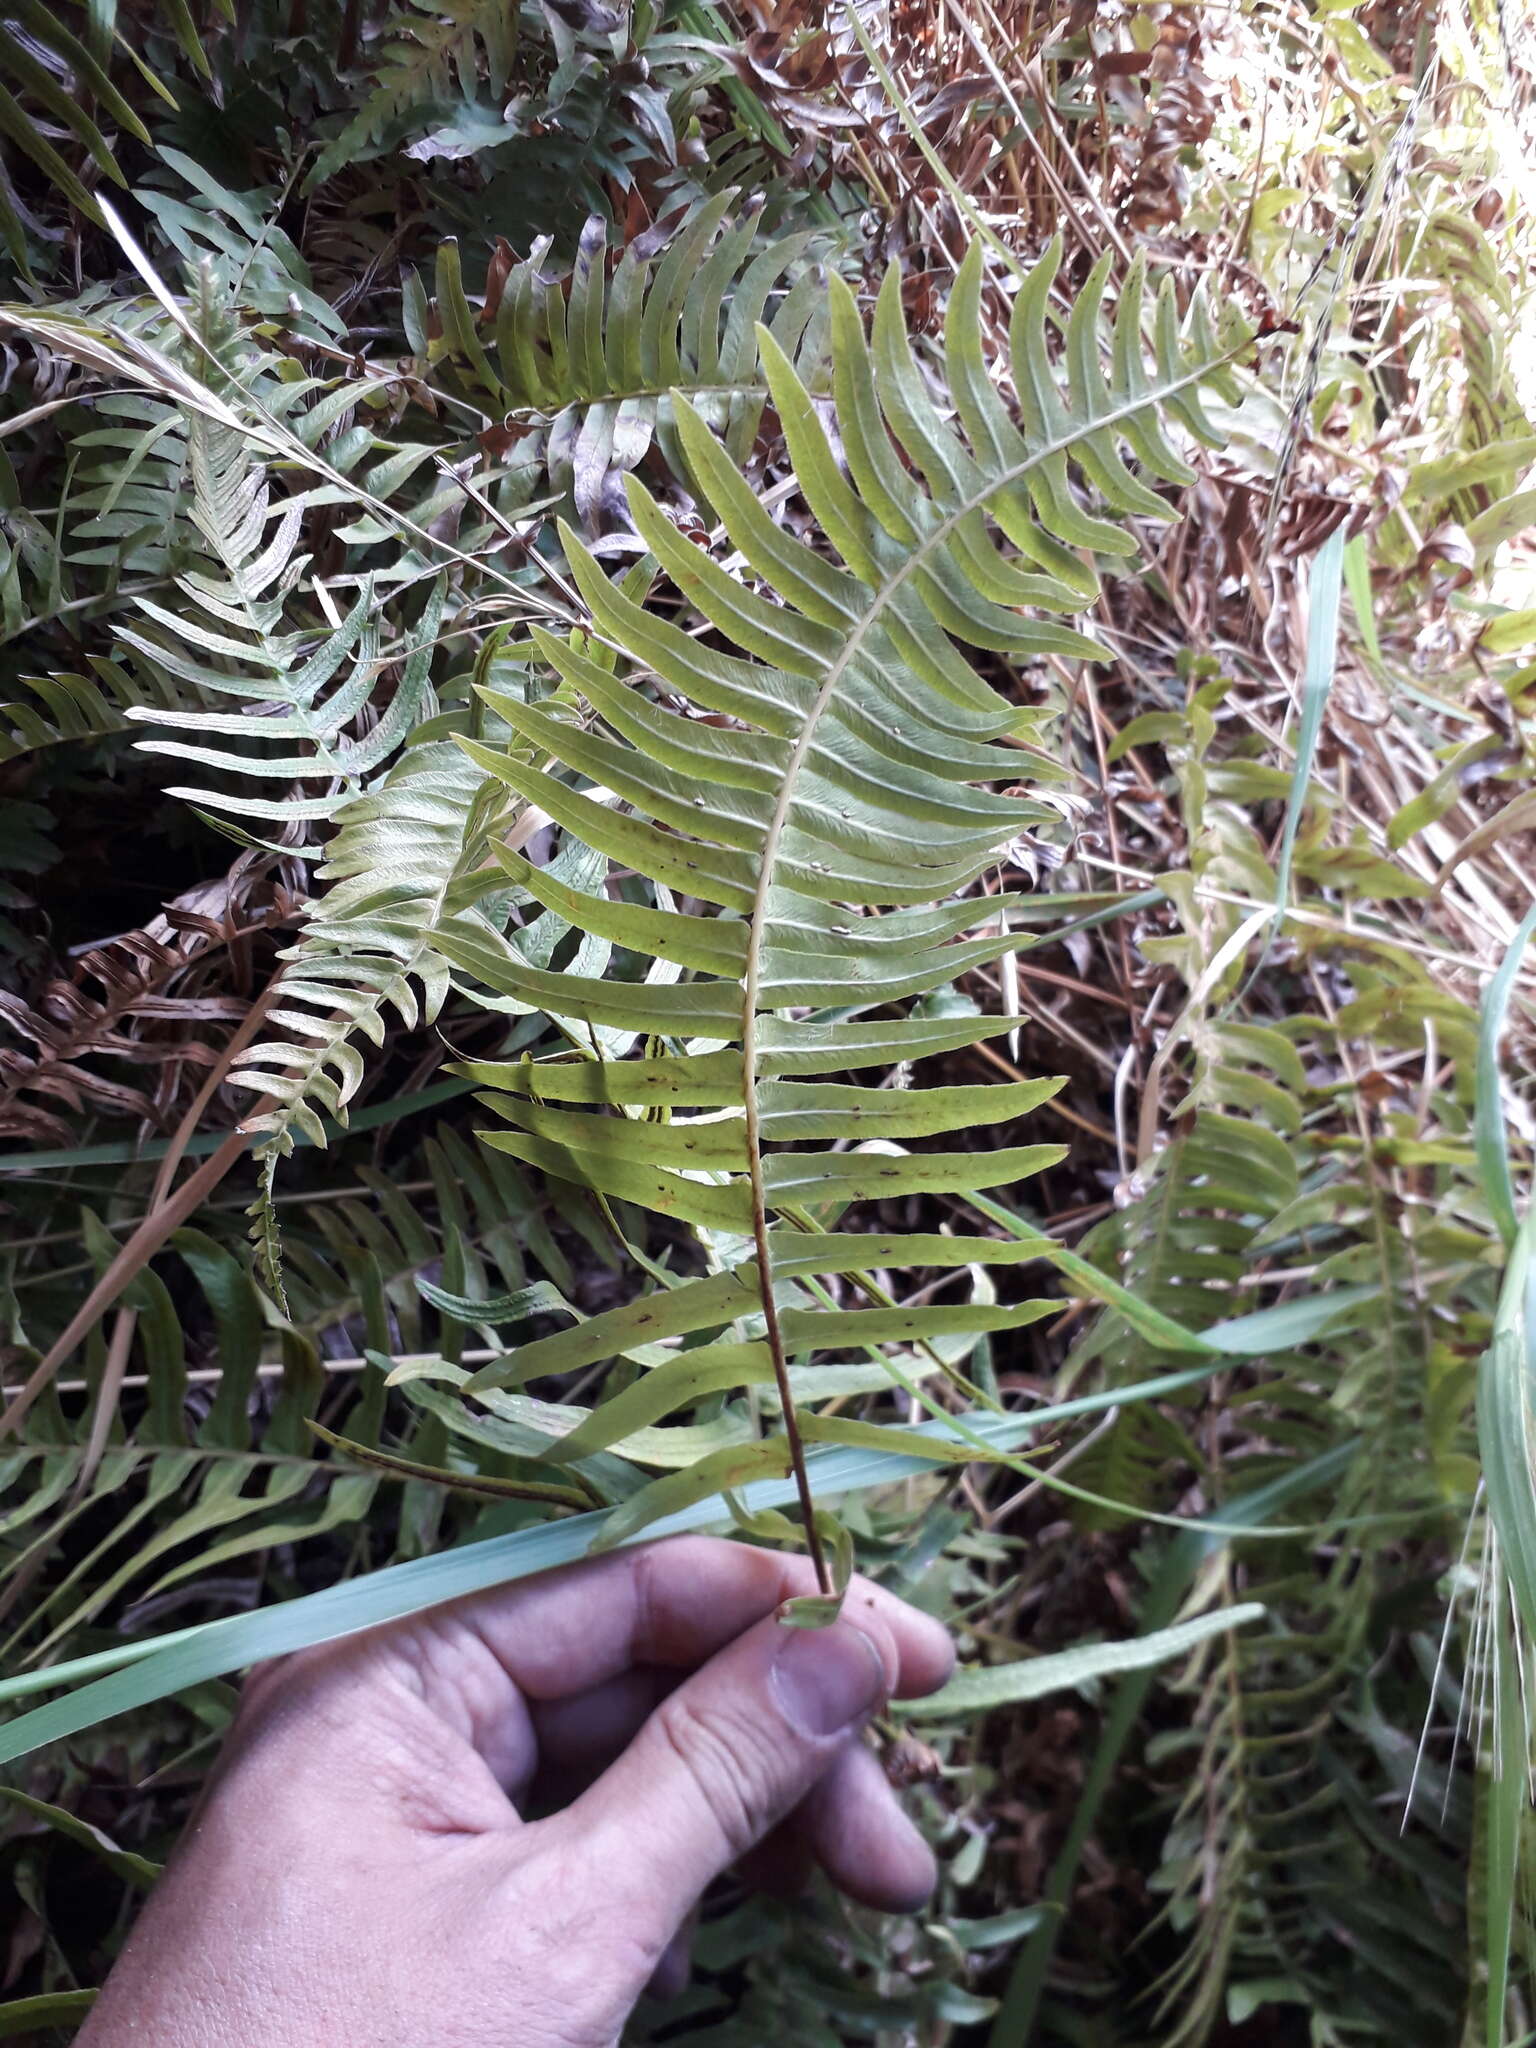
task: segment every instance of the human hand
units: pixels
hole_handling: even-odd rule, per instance
[[[945,1630],[881,1589],[855,1577],[838,1623],[818,1631],[781,1625],[779,1603],[814,1590],[805,1562],[717,1539],[680,1538],[587,1561],[266,1666],[253,1677],[207,1794],[81,2034],[80,2048],[551,2048],[611,2048],[647,1983],[675,1987],[687,1972],[687,1925],[703,1888],[732,1863],[780,1888],[817,1862],[848,1895],[886,1910],[913,1909],[933,1885],[932,1857],[857,1734],[887,1696],[923,1695],[944,1682],[954,1659]]]

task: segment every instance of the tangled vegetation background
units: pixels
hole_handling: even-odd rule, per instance
[[[798,1543],[787,1426],[797,1418],[830,1575],[852,1559],[954,1624],[968,1673],[885,1739],[943,1862],[941,1895],[911,1922],[727,1896],[711,1904],[687,1998],[636,2016],[636,2043],[1476,2044],[1536,2039],[1529,1776],[1536,1521],[1527,1433],[1536,547],[1536,26],[1514,0],[1241,0],[1215,3],[707,0],[5,0],[0,12],[0,1237],[0,1692],[16,1715],[96,1674],[153,1674],[6,1767],[1,2034],[67,2040],[191,1802],[233,1705],[240,1618],[476,1538],[517,1570],[533,1529],[601,1513],[611,1538],[680,1512]]]

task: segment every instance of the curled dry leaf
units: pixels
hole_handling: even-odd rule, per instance
[[[1159,85],[1142,143],[1127,210],[1132,223],[1141,232],[1175,225],[1182,218],[1188,195],[1188,179],[1179,152],[1207,141],[1214,123],[1214,99],[1210,81],[1199,65],[1201,34],[1192,21],[1193,10],[1174,9],[1160,29],[1157,43],[1149,55],[1148,76]]]
[[[887,1779],[896,1788],[905,1789],[917,1784],[935,1781],[942,1775],[942,1759],[935,1749],[910,1734],[902,1734],[886,1746],[882,1760]]]

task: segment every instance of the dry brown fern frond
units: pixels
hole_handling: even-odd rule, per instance
[[[242,856],[228,874],[182,893],[145,927],[90,945],[47,976],[27,999],[0,990],[0,1014],[14,1041],[0,1046],[0,1134],[40,1145],[70,1144],[78,1132],[60,1111],[76,1117],[91,1112],[168,1130],[192,1079],[216,1062],[224,1026],[233,1028],[246,1013],[250,943],[256,934],[290,921],[294,905],[286,890],[270,881],[268,856]]]
[[[1188,12],[1179,10],[1161,23],[1156,45],[1148,55],[1148,72],[1159,88],[1149,107],[1126,209],[1132,224],[1142,232],[1175,227],[1182,220],[1188,196],[1188,179],[1181,157],[1208,140],[1215,118],[1212,83],[1201,67],[1201,31]]]

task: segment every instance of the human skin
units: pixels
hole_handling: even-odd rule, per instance
[[[940,1625],[857,1577],[833,1626],[808,1631],[778,1619],[782,1602],[815,1589],[806,1562],[715,1539],[681,1538],[588,1561],[289,1658],[255,1673],[204,1799],[76,2042],[84,2048],[612,2048],[643,1989],[676,1987],[686,1973],[688,1924],[704,1887],[731,1865],[777,1889],[793,1888],[816,1861],[849,1896],[885,1910],[913,1910],[933,1885],[933,1860],[859,1733],[886,1698],[923,1695],[945,1682],[954,1654]]]

